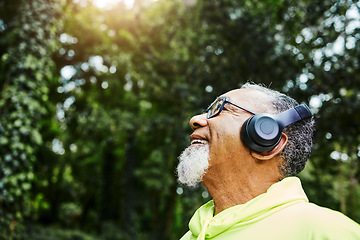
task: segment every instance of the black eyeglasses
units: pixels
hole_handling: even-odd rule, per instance
[[[220,114],[224,107],[226,103],[229,103],[251,114],[255,115],[255,113],[245,108],[241,107],[234,103],[230,101],[228,97],[222,97],[224,98],[219,98],[208,107],[206,111],[207,115],[207,119],[214,117]]]

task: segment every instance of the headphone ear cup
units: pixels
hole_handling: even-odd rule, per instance
[[[256,145],[251,139],[248,133],[248,124],[251,120],[253,116],[249,118],[248,118],[243,124],[241,128],[241,139],[244,144],[252,150],[256,151],[252,148],[254,148],[254,145]]]
[[[270,114],[256,114],[244,122],[241,129],[241,138],[244,144],[254,151],[259,152],[266,152],[270,151],[277,145],[281,138],[282,127],[278,123]]]

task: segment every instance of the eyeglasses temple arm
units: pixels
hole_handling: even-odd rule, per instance
[[[247,112],[251,114],[255,115],[256,113],[243,107],[241,107],[236,104],[232,102],[228,101],[229,103]]]

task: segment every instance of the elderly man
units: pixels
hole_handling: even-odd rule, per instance
[[[189,224],[189,231],[180,239],[222,239],[256,239],[279,240],[335,239],[339,240],[360,239],[360,226],[356,223],[341,213],[309,203],[298,178],[293,176],[303,170],[311,151],[314,120],[310,111],[306,105],[298,105],[295,100],[283,94],[258,85],[247,83],[240,88],[226,93],[216,99],[204,114],[195,116],[189,121],[193,131],[190,137],[192,143],[179,157],[179,164],[177,169],[178,177],[180,182],[191,187],[201,182],[207,189],[213,199],[199,208],[192,217]]]

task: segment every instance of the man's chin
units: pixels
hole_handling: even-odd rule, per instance
[[[209,146],[202,144],[193,145],[187,148],[183,151],[179,157],[179,163],[177,169],[178,178],[179,182],[191,188],[194,188],[200,185],[200,183],[207,170],[209,166]]]

